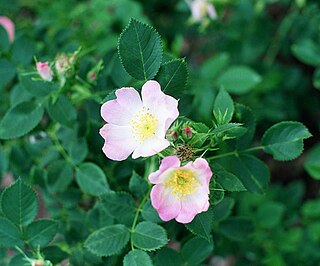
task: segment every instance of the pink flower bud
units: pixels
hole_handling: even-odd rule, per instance
[[[176,141],[178,137],[178,135],[176,131],[172,129],[171,129],[167,131],[166,134],[166,139],[170,141]]]
[[[50,67],[48,63],[49,62],[43,62],[45,63],[40,62],[36,62],[36,67],[38,72],[42,79],[47,81],[51,81],[53,77],[53,72]]]
[[[193,138],[192,137],[192,128],[188,126],[184,128],[183,127],[183,131],[182,133],[184,138],[189,139]]]
[[[11,43],[12,42],[14,41],[14,34],[15,28],[14,24],[9,18],[4,16],[0,16],[0,25],[7,31],[8,37]]]

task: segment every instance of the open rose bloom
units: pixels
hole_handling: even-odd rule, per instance
[[[174,219],[178,222],[183,223],[188,223],[192,221],[197,214],[208,210],[209,206],[209,184],[212,174],[207,161],[202,158],[198,158],[193,162],[189,162],[184,166],[180,167],[180,161],[177,156],[168,156],[162,160],[158,171],[154,172],[149,175],[149,181],[155,185],[152,189],[150,194],[152,206],[156,209],[161,219],[167,221]]]
[[[117,98],[104,103],[101,108],[101,116],[107,123],[100,130],[100,135],[104,138],[105,142],[103,147],[103,151],[108,158],[119,161],[124,160],[132,153],[132,158],[145,157],[151,156],[160,152],[170,145],[169,141],[165,139],[166,132],[175,119],[178,117],[179,113],[177,108],[178,102],[176,99],[163,93],[158,82],[152,80],[146,82],[143,86],[141,92],[142,99],[137,91],[133,88],[129,87],[116,90],[115,94]]]
[[[196,22],[200,22],[205,18],[208,16],[211,20],[217,19],[217,13],[214,7],[211,3],[206,0],[189,0],[187,1],[190,7],[192,15],[192,19]]]
[[[39,62],[37,62],[36,65],[37,70],[42,79],[47,81],[51,81],[53,78],[53,72],[50,67],[48,62],[43,62],[45,63]]]
[[[4,16],[0,16],[0,24],[7,32],[10,43],[14,41],[15,33],[15,28],[14,24],[9,18]]]

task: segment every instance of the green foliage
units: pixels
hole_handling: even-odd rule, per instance
[[[126,266],[151,266],[153,265],[151,260],[149,256],[146,252],[139,250],[131,250],[124,258],[123,265]]]
[[[92,163],[87,162],[89,163],[84,163],[80,165],[76,172],[76,180],[78,184],[82,191],[89,194],[94,196],[98,196],[108,191],[109,190],[109,186],[106,180],[106,177],[104,173],[100,168],[100,167]]]
[[[267,130],[263,136],[262,141],[262,145],[264,145],[264,150],[268,153],[273,155],[274,159],[283,161],[286,160],[291,160],[296,158],[302,153],[303,149],[303,140],[307,138],[311,137],[311,135],[307,128],[302,124],[298,122],[292,122],[281,122],[273,126]]]
[[[223,86],[228,92],[240,95],[248,92],[252,90],[255,86],[261,82],[261,78],[259,74],[258,74],[253,70],[245,66],[234,66],[229,68],[219,77],[218,81],[218,85]]]
[[[40,105],[36,104],[33,100],[28,102],[23,102],[12,108],[7,111],[7,112],[0,122],[0,139],[8,139],[21,137],[29,132],[38,125],[42,117],[44,112],[44,108]],[[14,121],[14,123],[11,122]]]
[[[213,112],[218,124],[223,124],[228,123],[231,121],[234,111],[234,104],[232,99],[228,93],[223,89],[220,89],[218,94],[216,97],[214,104]]]
[[[5,217],[15,224],[20,227],[29,225],[32,222],[36,215],[38,210],[38,199],[36,194],[34,190],[30,186],[26,184],[19,178],[17,181],[5,189],[1,195],[1,201],[0,201],[2,213],[3,213]]]
[[[0,243],[0,247],[10,247],[12,248],[16,246],[22,246],[23,244],[22,239],[22,235],[17,226],[15,225],[7,219],[3,217],[0,217],[0,236],[1,240]]]
[[[304,167],[309,174],[309,175],[315,179],[320,179],[320,144],[318,144],[312,148],[307,155],[307,156],[304,163]]]
[[[220,232],[227,237],[233,240],[238,241],[242,241],[252,233],[253,229],[253,225],[251,221],[249,219],[240,217],[231,217],[221,223],[219,227]]]
[[[162,49],[160,37],[156,31],[153,28],[134,19],[131,19],[129,24],[126,28],[122,33],[119,40],[118,49],[121,61],[126,71],[133,77],[139,80],[148,80],[153,78],[157,73],[160,67],[162,58]]]
[[[28,226],[25,233],[25,241],[31,246],[36,249],[36,248],[45,246],[51,242],[56,234],[58,230],[58,225],[55,221],[47,219],[41,219],[43,220],[38,220],[34,222],[29,225]]]
[[[309,39],[303,39],[291,46],[292,52],[300,61],[301,61],[306,64],[314,66],[319,66],[320,64],[320,49],[317,45],[316,43]]]
[[[130,237],[129,230],[125,226],[120,224],[116,224],[102,228],[92,233],[87,239],[83,245],[91,252],[99,256],[109,256],[117,254],[123,249],[128,242]]]
[[[136,247],[146,251],[150,251],[158,249],[164,246],[168,241],[166,233],[163,227],[154,223],[145,221],[138,224],[135,229],[132,233],[131,237],[133,243]]]

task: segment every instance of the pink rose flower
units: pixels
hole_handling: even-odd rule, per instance
[[[158,171],[154,172],[149,175],[149,181],[155,185],[152,189],[150,194],[152,206],[156,209],[161,219],[167,221],[174,219],[178,222],[183,223],[188,223],[192,221],[197,214],[208,210],[209,206],[209,184],[212,174],[211,170],[206,160],[202,158],[198,158],[193,162],[189,162],[184,166],[180,167],[180,159],[176,156],[168,156],[162,160]]]
[[[50,67],[48,63],[49,62],[43,62],[45,63],[40,62],[36,62],[36,67],[39,74],[43,80],[50,81],[53,79],[53,72]]]
[[[215,9],[213,5],[206,0],[189,0],[188,3],[189,3],[192,15],[192,19],[196,22],[200,22],[207,16],[208,16],[213,20],[217,18],[217,14]]]
[[[108,158],[119,161],[124,160],[132,153],[132,158],[145,157],[151,156],[162,151],[170,145],[169,141],[165,139],[166,132],[170,126],[179,115],[178,108],[178,101],[172,97],[163,93],[158,82],[152,80],[146,82],[143,86],[141,91],[142,99],[137,91],[133,88],[123,88],[116,90],[115,94],[117,98],[104,103],[101,108],[101,116],[107,123],[100,130],[100,135],[106,140],[102,150]]]
[[[7,31],[8,37],[11,43],[12,42],[14,41],[14,34],[15,28],[14,24],[9,18],[4,16],[0,16],[0,25]]]

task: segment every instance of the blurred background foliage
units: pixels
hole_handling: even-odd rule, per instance
[[[90,229],[111,223],[108,214],[102,213],[98,205],[87,213],[94,200],[75,188],[65,189],[72,181],[69,166],[59,159],[55,164],[60,164],[58,174],[52,161],[60,158],[58,147],[62,146],[68,153],[68,159],[75,165],[85,159],[100,165],[107,174],[110,187],[126,187],[133,170],[143,173],[143,161],[139,161],[134,170],[131,159],[120,164],[106,160],[101,151],[103,141],[97,133],[103,122],[100,117],[100,103],[116,88],[137,84],[122,68],[116,49],[119,35],[132,16],[155,27],[162,37],[165,48],[165,60],[171,56],[185,57],[189,68],[189,80],[187,89],[181,99],[181,113],[197,121],[211,123],[213,103],[220,87],[224,87],[237,102],[249,106],[255,115],[257,124],[257,140],[261,139],[262,133],[273,124],[280,121],[295,120],[305,123],[314,137],[306,141],[304,155],[295,161],[277,163],[265,154],[262,158],[271,168],[271,184],[266,194],[258,195],[242,192],[228,194],[219,205],[215,206],[214,251],[210,249],[196,265],[206,259],[205,265],[256,265],[317,265],[320,260],[320,204],[319,200],[320,158],[319,140],[320,122],[320,2],[315,0],[212,0],[218,15],[217,19],[203,23],[193,23],[188,4],[182,0],[67,0],[13,0],[0,2],[0,14],[12,18],[16,27],[16,40],[11,46],[8,41],[4,29],[0,28],[0,118],[8,108],[33,97],[32,92],[24,87],[20,72],[35,72],[34,56],[40,61],[47,61],[62,53],[71,54],[81,48],[76,66],[78,83],[70,83],[67,93],[72,103],[68,113],[76,113],[74,118],[68,117],[64,127],[56,125],[49,130],[50,139],[40,134],[50,122],[44,117],[34,135],[0,143],[0,175],[4,181],[9,169],[12,176],[24,178],[41,189],[46,208],[42,211],[62,221],[65,237],[70,249],[63,245],[48,248],[55,248],[55,257],[49,256],[52,261],[59,262],[69,252],[71,265],[110,265],[115,262],[111,258],[103,262],[84,251],[79,243],[87,236]],[[185,243],[185,228],[171,222],[165,227],[178,241]],[[92,82],[86,75],[97,66],[102,58],[104,67],[99,70],[98,78]],[[155,255],[154,262],[162,261],[172,252],[165,249]],[[0,248],[0,260],[8,261],[4,250]],[[13,258],[9,265],[15,265],[17,258]]]

